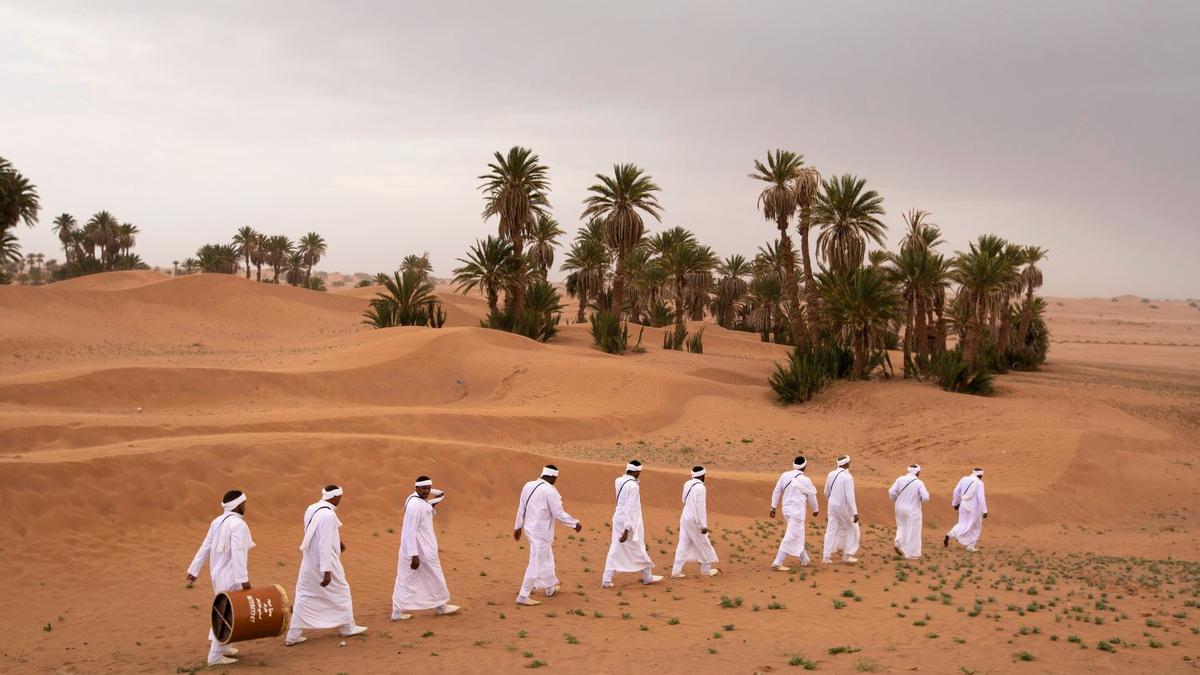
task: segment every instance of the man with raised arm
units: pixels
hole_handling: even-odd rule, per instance
[[[798,558],[802,566],[807,566],[811,562],[805,546],[806,522],[806,514],[810,509],[815,518],[819,513],[819,506],[816,489],[811,480],[803,473],[808,461],[802,456],[796,456],[792,469],[781,474],[772,493],[770,517],[775,518],[778,508],[782,503],[782,515],[786,522],[786,530],[772,565],[773,570],[783,572],[791,571],[784,563],[789,555]]]
[[[581,523],[563,509],[561,496],[555,487],[560,470],[552,464],[543,468],[539,479],[525,483],[520,495],[514,528],[514,540],[520,541],[523,533],[529,545],[529,561],[516,601],[520,605],[539,605],[540,601],[530,598],[531,592],[543,588],[547,598],[555,595],[560,589],[553,552],[554,526],[556,520],[579,532],[583,529]]]
[[[440,562],[438,542],[433,526],[436,505],[444,499],[444,492],[432,489],[432,479],[423,475],[417,478],[413,492],[405,500],[405,514],[401,532],[398,563],[392,601],[392,620],[407,620],[412,618],[411,610],[435,609],[437,615],[455,614],[460,608],[449,603],[450,597]]]

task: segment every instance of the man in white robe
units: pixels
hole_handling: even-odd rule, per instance
[[[827,503],[827,517],[828,521],[822,557],[822,562],[826,564],[831,563],[832,555],[838,551],[842,552],[844,562],[855,563],[859,560],[853,556],[858,551],[860,539],[859,517],[856,502],[854,481],[849,469],[851,461],[849,455],[843,455],[837,459],[837,468],[828,475],[824,490]]]
[[[632,572],[642,574],[642,584],[652,584],[662,580],[661,576],[652,574],[653,564],[647,552],[638,478],[642,470],[642,464],[636,459],[627,464],[625,474],[615,480],[616,504],[612,524],[611,542],[602,579],[602,588],[611,588],[615,572]]]
[[[329,485],[322,492],[322,499],[307,508],[304,517],[304,534],[300,549],[303,555],[297,581],[290,626],[285,639],[285,646],[292,646],[308,640],[302,635],[304,630],[337,628],[340,635],[346,637],[365,633],[367,628],[355,624],[350,590],[340,558],[346,547],[341,541],[339,530],[342,524],[335,512],[343,497],[343,489],[336,485]]]
[[[716,576],[720,571],[711,566],[719,560],[708,535],[706,508],[706,469],[702,466],[693,466],[691,473],[692,478],[684,483],[682,495],[683,505],[680,520],[678,541],[671,578],[684,578],[683,567],[688,562],[699,563],[701,576]]]
[[[920,478],[921,466],[914,464],[908,467],[905,475],[898,477],[888,491],[889,499],[895,503],[895,511],[897,530],[894,545],[897,554],[906,559],[917,559],[922,556],[923,504],[929,502],[930,496],[923,482]]]
[[[559,586],[553,552],[554,526],[556,520],[578,532],[582,530],[582,524],[563,509],[561,496],[555,486],[560,471],[555,465],[547,465],[542,470],[540,479],[525,483],[520,495],[514,528],[514,540],[520,541],[524,533],[529,547],[529,562],[515,603],[522,605],[537,606],[540,602],[529,597],[536,589],[544,589],[547,598],[558,593]]]
[[[782,505],[782,515],[786,522],[786,529],[772,566],[773,570],[783,572],[791,571],[784,564],[788,556],[798,557],[802,566],[806,566],[811,562],[805,546],[806,522],[806,514],[810,508],[815,518],[819,513],[819,506],[816,489],[811,480],[803,473],[808,461],[802,456],[796,456],[794,461],[792,470],[781,473],[772,494],[771,501],[770,517],[775,519],[778,506]]]
[[[984,470],[977,467],[969,474],[960,479],[953,492],[952,505],[958,512],[958,521],[945,537],[943,541],[944,547],[948,546],[951,538],[955,539],[969,551],[974,552],[982,531],[982,522],[988,515],[983,479]]]
[[[449,592],[444,577],[438,552],[438,543],[433,526],[433,519],[436,514],[435,506],[444,499],[444,492],[432,489],[432,480],[426,476],[420,476],[415,483],[415,491],[407,497],[405,504],[405,515],[401,532],[398,563],[392,601],[392,620],[407,620],[413,617],[407,610],[435,609],[437,615],[447,615],[456,613],[460,608],[449,603]]]
[[[222,513],[211,522],[205,538],[188,569],[186,578],[189,586],[197,579],[204,564],[208,562],[214,595],[225,592],[252,588],[248,576],[248,552],[255,546],[244,518],[246,497],[239,489],[226,492],[222,500]],[[222,645],[210,629],[208,635],[210,644],[207,660],[209,666],[229,665],[238,662],[232,657],[239,652],[235,647]]]

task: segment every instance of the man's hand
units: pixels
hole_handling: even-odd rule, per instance
[[[186,576],[187,587],[188,585],[189,589],[195,582],[197,577],[189,573]]]
[[[347,548],[344,542],[339,542],[340,546],[340,551],[344,553],[347,549]]]
[[[857,514],[856,513],[853,517],[853,521],[855,524],[859,523],[859,515]]]
[[[986,519],[988,517],[988,513],[985,512],[982,517]]]
[[[706,535],[709,533],[709,529],[706,527],[702,527],[701,530],[701,534]]]
[[[418,570],[420,563],[419,556],[414,555],[412,557],[410,566],[412,570]]]
[[[251,586],[250,582],[246,581],[248,582],[243,582],[241,585],[242,590],[250,590]]]
[[[522,534],[522,528],[516,528],[513,533],[513,537],[515,541],[520,541]]]
[[[628,538],[629,534],[629,529],[625,529],[619,539],[619,542],[622,543],[626,542]]]
[[[957,511],[959,510],[959,505],[953,505],[953,509]]]
[[[820,512],[818,511],[813,511],[813,516],[814,518],[818,516]]]
[[[774,518],[776,517],[776,508],[772,506],[769,513],[769,517],[773,519]]]
[[[581,532],[582,528],[582,523],[577,521],[577,522],[574,527],[574,531],[578,533],[579,532]]]
[[[324,572],[323,580],[320,584],[321,587],[326,587],[330,584],[332,580],[332,576],[331,572]]]

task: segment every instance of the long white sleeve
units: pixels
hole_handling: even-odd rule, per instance
[[[858,511],[856,503],[856,492],[853,478],[848,471],[842,479],[845,480],[845,484],[842,488],[844,492],[845,499],[845,503],[849,506],[853,513],[857,515]]]
[[[982,513],[987,513],[988,511],[985,496],[984,482],[981,479],[978,483],[978,491],[977,500]]]
[[[897,478],[892,485],[888,490],[888,495],[890,500],[894,502],[896,501],[899,495],[900,485],[902,478]]]
[[[410,504],[406,509],[401,535],[399,554],[401,558],[411,559],[411,556],[421,556],[419,531],[423,525],[423,511],[420,504]]]
[[[963,486],[966,481],[961,479],[956,485],[952,497],[952,506],[957,507],[961,504],[961,502],[963,491]]]
[[[320,565],[318,570],[322,573],[334,571],[334,564],[338,551],[337,519],[332,512],[326,509],[318,512],[314,517],[313,527],[317,528],[316,536]]]
[[[523,529],[525,524],[528,501],[530,494],[538,483],[527,483],[523,488],[519,497],[518,504],[514,526],[514,530]]]
[[[783,473],[778,479],[771,496],[771,508],[775,509],[779,506],[782,495],[791,477],[790,473]]]
[[[192,562],[188,569],[188,574],[194,577],[198,577],[202,568],[209,558],[212,547],[212,540],[214,528],[210,526],[205,538],[194,557]]]
[[[631,478],[623,482],[618,489],[619,493],[613,519],[613,527],[614,531],[622,532],[626,529],[632,528],[632,517],[631,508],[634,500],[638,498],[639,487],[637,481]]]
[[[564,510],[560,493],[551,487],[548,496],[545,498],[547,506],[552,516],[559,521],[568,526],[574,527],[579,521]]]
[[[918,488],[921,501],[926,503],[930,500],[931,496],[923,482],[923,481],[918,480],[917,488]]]
[[[695,490],[696,494],[691,495],[694,502],[694,513],[699,522],[701,528],[707,528],[707,509],[706,500],[707,490],[705,485],[701,484]]]

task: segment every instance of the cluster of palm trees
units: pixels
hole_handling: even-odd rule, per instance
[[[797,153],[779,149],[754,162],[750,178],[763,184],[757,203],[761,216],[775,227],[775,235],[750,258],[737,254],[722,258],[683,226],[648,233],[645,219],[662,220],[663,211],[654,179],[635,164],[617,164],[610,174],[598,174],[582,204],[581,225],[561,261],[567,293],[577,301],[575,321],[610,313],[617,321],[601,322],[615,328],[621,320],[652,326],[673,326],[680,347],[686,321],[709,317],[725,328],[758,332],[764,340],[808,349],[832,347],[846,356],[845,376],[862,379],[878,372],[891,376],[890,349],[903,350],[904,376],[923,378],[935,373],[942,354],[954,350],[967,371],[1003,371],[1011,367],[1036,367],[1045,357],[1044,303],[1034,294],[1043,281],[1039,263],[1047,257],[1044,249],[1013,244],[989,234],[949,257],[939,251],[943,234],[928,212],[915,209],[903,215],[905,230],[898,252],[887,252],[883,199],[863,178],[846,173],[824,178]],[[484,218],[499,217],[498,233],[475,242],[453,278],[462,293],[477,289],[487,298],[491,314],[522,313],[533,286],[546,278],[563,230],[549,213],[549,170],[531,150],[517,147],[495,154],[481,185],[485,198]]]
[[[258,232],[253,227],[245,226],[236,231],[229,244],[206,244],[198,249],[195,257],[173,262],[176,275],[181,269],[185,275],[198,272],[237,274],[244,269],[245,279],[250,279],[252,268],[257,281],[263,282],[262,268],[269,265],[272,274],[267,283],[281,283],[279,276],[283,275],[283,283],[324,291],[324,281],[312,273],[313,267],[327,254],[327,244],[322,236],[311,231],[295,242],[285,235],[270,235]]]
[[[12,276],[7,267],[23,262],[21,248],[15,233],[16,226],[23,221],[30,228],[37,223],[40,206],[40,201],[36,186],[26,178],[5,158],[0,157],[0,284],[12,283]]]
[[[73,215],[64,212],[53,220],[53,229],[63,249],[65,264],[62,271],[66,277],[118,270],[149,269],[132,249],[136,246],[139,227],[128,222],[122,223],[108,211],[99,211],[81,226]]]

